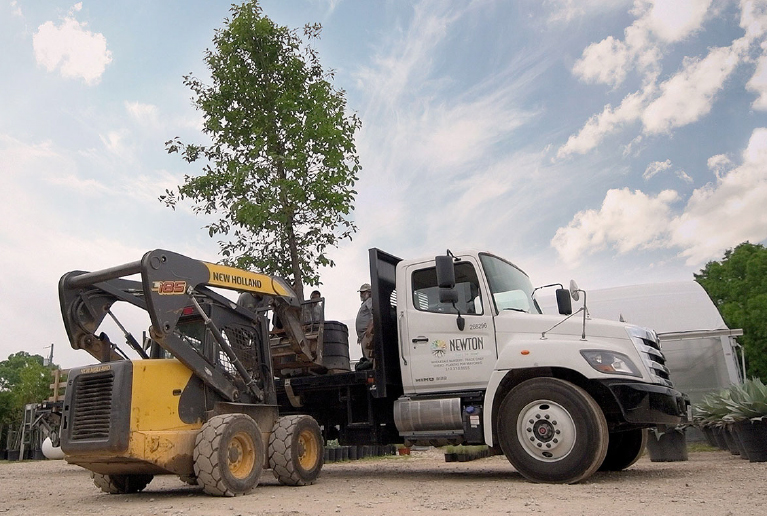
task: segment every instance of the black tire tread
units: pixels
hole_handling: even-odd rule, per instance
[[[228,468],[228,464],[221,464],[219,460],[219,449],[222,445],[226,445],[223,440],[225,430],[238,419],[244,417],[253,420],[248,416],[241,414],[226,414],[212,417],[205,423],[195,439],[194,458],[194,471],[197,482],[207,494],[215,496],[237,496],[250,491],[240,491],[233,488],[229,483],[224,475],[223,468]],[[255,438],[258,457],[256,461],[256,466],[259,470],[254,484],[251,489],[256,487],[261,473],[263,458],[263,448],[260,435],[256,435]]]
[[[304,415],[292,415],[279,418],[274,427],[270,437],[269,446],[269,463],[274,475],[282,485],[301,486],[314,484],[323,465],[324,457],[321,432],[319,426],[312,417]],[[303,470],[298,462],[298,451],[295,445],[303,425],[310,425],[319,443],[318,458],[318,463],[308,471]]]
[[[144,474],[124,475],[108,475],[92,472],[91,474],[94,484],[104,492],[110,494],[128,494],[140,492],[152,481],[153,475]]]

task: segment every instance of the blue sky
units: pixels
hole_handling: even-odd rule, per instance
[[[530,273],[535,285],[576,279],[584,289],[688,279],[706,263],[742,241],[766,242],[767,224],[767,0],[600,0],[440,1],[274,0],[261,2],[266,16],[291,28],[318,21],[325,27],[317,46],[324,67],[335,69],[335,85],[347,91],[348,105],[364,122],[356,142],[362,165],[355,214],[358,234],[332,253],[339,267],[321,271],[329,318],[350,321],[359,304],[355,290],[367,279],[367,248],[378,247],[406,259],[462,248],[486,249],[508,258]],[[164,142],[178,135],[187,141],[201,141],[201,120],[181,79],[185,73],[206,77],[202,57],[228,13],[229,3],[194,1],[71,2],[0,0],[0,176],[5,196],[0,207],[0,311],[5,319],[0,358],[21,349],[45,355],[44,347],[56,343],[55,361],[69,367],[90,361],[90,355],[69,349],[59,312],[56,289],[59,276],[72,269],[92,270],[135,260],[149,249],[165,248],[215,262],[218,248],[187,204],[171,211],[156,198],[200,169],[164,152]],[[145,327],[129,328],[138,336]]]

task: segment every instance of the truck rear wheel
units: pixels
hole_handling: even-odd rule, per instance
[[[321,431],[318,424],[312,417],[304,415],[292,415],[279,418],[274,427],[269,442],[269,463],[275,476],[281,484],[287,485],[300,486],[313,484],[320,474],[324,460],[324,447]]]
[[[613,432],[609,434],[609,444],[605,458],[599,469],[601,471],[621,471],[631,466],[641,457],[647,442],[647,430],[643,429],[635,429],[622,432]]]
[[[510,391],[500,405],[498,420],[498,436],[502,450],[515,469],[526,478],[534,482],[559,483],[575,483],[592,475],[603,462],[607,451],[609,435],[606,420],[599,406],[584,389],[565,381],[554,378],[537,378],[523,382]]]
[[[213,417],[204,424],[195,441],[194,456],[194,470],[197,481],[206,493],[216,496],[236,496],[244,494],[256,487],[262,472],[265,454],[260,430],[256,422],[250,417],[244,414],[227,414]]]
[[[96,486],[100,488],[103,492],[111,494],[129,494],[141,491],[152,481],[153,475],[146,474],[120,475],[105,475],[92,472],[92,478]]]

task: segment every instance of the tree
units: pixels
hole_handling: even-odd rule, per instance
[[[335,265],[327,255],[328,248],[351,236],[357,230],[350,217],[356,193],[353,189],[360,167],[353,136],[361,124],[356,115],[346,113],[345,93],[331,86],[332,73],[324,72],[314,48],[303,43],[296,31],[277,25],[264,15],[255,0],[231,8],[231,17],[215,33],[213,50],[207,49],[204,60],[210,72],[213,84],[207,85],[190,74],[184,77],[184,84],[192,89],[195,106],[204,114],[203,132],[211,139],[210,145],[185,144],[177,137],[165,143],[168,153],[179,152],[186,162],[204,161],[203,174],[195,177],[185,176],[184,184],[160,197],[168,206],[175,207],[177,201],[187,198],[194,200],[193,210],[197,213],[220,214],[220,219],[206,226],[211,237],[217,235],[229,238],[218,242],[224,263],[239,267],[282,276],[294,281],[298,295],[303,299],[303,283],[319,285],[318,267]],[[318,38],[321,26],[306,25],[303,33],[308,40]]]
[[[21,419],[24,407],[27,403],[37,403],[49,397],[51,377],[50,371],[56,366],[44,366],[43,356],[31,355],[25,352],[18,352],[9,356],[6,360],[0,362],[0,424],[17,424]]]
[[[744,335],[738,339],[744,347],[746,359],[747,374],[767,382],[767,249],[761,245],[745,242],[732,249],[727,249],[721,261],[710,261],[698,274],[694,274],[695,280],[701,284],[715,304],[729,328],[743,328]]]

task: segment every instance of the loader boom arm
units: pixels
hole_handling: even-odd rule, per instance
[[[185,365],[207,384],[231,401],[238,401],[240,394],[230,378],[181,338],[176,331],[179,320],[192,307],[201,310],[196,298],[206,298],[258,326],[260,316],[208,288],[217,287],[270,298],[272,307],[281,319],[287,336],[303,349],[309,349],[301,324],[301,306],[298,298],[286,281],[280,278],[197,260],[170,251],[158,249],[146,253],[141,260],[110,268],[92,272],[75,271],[64,274],[59,283],[59,297],[66,330],[73,348],[86,350],[101,362],[121,359],[105,335],[95,335],[97,329],[116,301],[124,301],[147,311],[151,322],[149,333],[151,338]],[[260,392],[221,334],[204,313],[200,312],[206,325],[245,383],[260,398]],[[268,336],[264,336],[260,360],[269,362]],[[124,279],[135,274],[141,275],[139,281]]]

